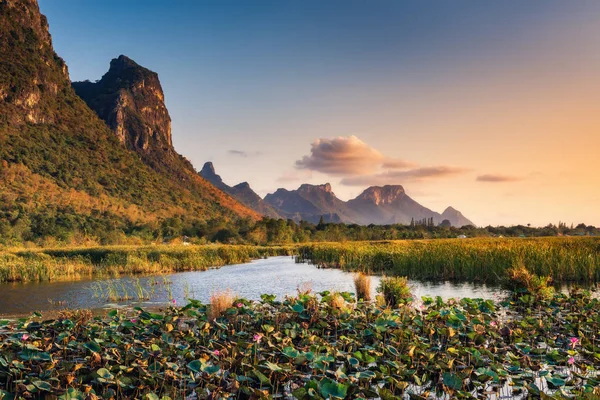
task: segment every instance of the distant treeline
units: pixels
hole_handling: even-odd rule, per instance
[[[279,244],[333,241],[337,242],[344,241],[451,238],[462,237],[535,237],[558,236],[600,236],[600,228],[583,224],[569,226],[563,223],[551,224],[541,228],[521,225],[507,227],[503,226],[477,227],[470,225],[459,228],[428,223],[412,223],[408,225],[373,225],[365,226],[353,224],[324,223],[314,224],[309,222],[267,218],[257,221],[246,219],[234,221],[213,220],[209,221],[195,220],[182,216],[176,216],[152,223],[136,224],[124,220],[118,221],[111,219],[104,221],[97,219],[90,221],[79,218],[52,218],[49,214],[25,221],[17,219],[0,218],[0,245],[7,246],[35,245],[44,247],[62,245],[105,245],[128,244],[171,243],[187,242],[197,244],[214,242],[232,244]]]

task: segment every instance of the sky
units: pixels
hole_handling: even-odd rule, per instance
[[[508,0],[493,2],[474,0],[437,1],[426,0],[328,1],[164,0],[39,0],[41,10],[48,18],[56,52],[68,63],[71,80],[99,79],[107,70],[111,59],[123,54],[159,74],[171,118],[174,147],[199,169],[210,160],[226,183],[233,185],[246,180],[262,196],[281,187],[294,190],[302,183],[331,183],[336,196],[346,201],[371,185],[402,184],[408,194],[423,205],[439,212],[451,205],[480,226],[526,224],[541,226],[557,222],[600,224],[600,1]]]

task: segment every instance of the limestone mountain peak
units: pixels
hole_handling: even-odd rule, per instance
[[[214,166],[212,162],[205,162],[201,171],[201,174],[204,175],[204,174],[218,176],[215,171],[215,170]]]
[[[303,184],[299,187],[298,191],[307,191],[318,190],[323,191],[327,193],[331,193],[333,196],[332,188],[330,183],[327,183],[318,185],[307,184]]]
[[[249,183],[245,181],[234,186],[234,188],[239,189],[248,190],[246,189],[251,189]]]
[[[157,73],[141,66],[125,55],[121,55],[111,60],[109,69],[100,80],[94,83],[89,81],[79,82],[73,82],[73,86],[77,93],[107,124],[113,131],[121,142],[131,149],[144,153],[163,152],[173,152],[171,130],[171,119],[164,102],[164,94]]]
[[[363,191],[357,198],[371,201],[377,205],[382,204],[388,204],[392,203],[399,198],[406,195],[404,188],[400,185],[386,185],[384,186],[372,186]]]

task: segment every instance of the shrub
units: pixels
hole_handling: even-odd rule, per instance
[[[383,294],[386,304],[392,307],[396,307],[405,304],[412,302],[412,297],[407,277],[383,277],[377,290]]]
[[[531,300],[539,301],[543,301],[551,299],[554,296],[555,292],[554,288],[550,285],[552,281],[551,277],[542,277],[532,273],[521,263],[520,263],[507,270],[508,282],[508,287],[515,293],[515,297],[520,298],[522,294],[529,295]]]
[[[354,275],[354,281],[357,301],[361,299],[366,301],[370,301],[372,297],[371,294],[371,277],[365,273],[359,272]]]
[[[330,306],[334,309],[339,310],[343,310],[346,306],[346,302],[344,298],[340,293],[335,292],[331,294],[328,302]]]

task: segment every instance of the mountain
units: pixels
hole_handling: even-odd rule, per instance
[[[166,151],[172,150],[171,119],[164,103],[164,94],[157,74],[141,66],[126,56],[121,55],[111,61],[109,70],[95,84],[89,81],[79,82],[73,82],[72,85],[76,92],[107,124],[115,133],[120,142],[126,144],[128,148],[141,152]]]
[[[122,145],[138,154],[144,162],[155,170],[176,177],[180,180],[189,180],[191,175],[195,175],[195,170],[191,163],[175,151],[172,144],[171,119],[164,102],[164,94],[157,73],[141,66],[127,56],[122,55],[110,61],[109,70],[95,83],[88,81],[71,83],[74,90],[86,103],[109,127]]]
[[[434,218],[434,222],[439,223],[439,214],[421,205],[408,196],[402,186],[398,185],[387,185],[382,187],[374,186],[368,188],[355,198],[349,201],[348,205],[362,215],[363,223],[367,223],[380,225],[401,223],[399,224],[409,224],[413,219],[418,220]]]
[[[472,225],[475,226],[475,224],[464,216],[461,212],[457,210],[452,207],[447,207],[441,215],[441,219],[450,221],[452,226],[460,227],[468,225]]]
[[[282,218],[282,216],[279,212],[252,190],[247,182],[243,182],[231,187],[224,183],[221,177],[216,173],[212,162],[206,162],[199,174],[205,179],[221,190],[229,194],[241,203],[245,205],[260,214],[273,218]]]
[[[337,198],[333,192],[329,183],[322,185],[317,185],[303,184],[296,191],[301,197],[310,202],[319,210],[319,214],[329,216],[331,221],[331,216],[338,216],[333,218],[336,221],[347,223],[355,223],[361,221],[361,214],[349,207],[347,203]]]
[[[272,206],[288,219],[292,219],[298,221],[302,220],[314,223],[318,223],[322,216],[325,222],[341,222],[341,217],[337,214],[328,212],[319,208],[309,200],[303,197],[299,191],[291,191],[281,188],[274,193],[267,195],[264,200]]]
[[[34,240],[41,237],[55,236],[66,240],[75,233],[100,236],[121,232],[130,233],[163,229],[164,235],[170,232],[168,222],[176,218],[178,224],[221,219],[259,218],[258,214],[219,190],[198,175],[189,162],[175,152],[170,143],[170,124],[168,114],[159,104],[160,96],[156,93],[147,102],[158,109],[154,112],[145,112],[135,96],[150,97],[145,91],[135,92],[131,85],[118,86],[119,98],[128,104],[119,112],[105,114],[107,124],[77,95],[72,87],[65,62],[54,52],[46,18],[40,14],[37,0],[0,0],[0,234],[20,240]],[[127,71],[135,64],[122,56],[111,67],[108,81],[128,80],[135,86],[147,81],[130,77]],[[108,85],[102,91],[108,100],[106,104],[114,104],[114,86]],[[115,116],[116,125],[109,129],[110,116]],[[159,83],[148,81],[156,91]],[[130,90],[135,104],[129,104]],[[157,126],[151,127],[153,118]]]
[[[453,226],[461,226],[473,223],[467,219],[458,211],[450,207],[440,214],[421,205],[407,195],[403,187],[399,185],[373,186],[368,188],[354,199],[345,202],[336,197],[332,190],[331,185],[329,183],[322,185],[315,185],[303,184],[296,190],[279,189],[274,193],[266,196],[265,200],[287,217],[299,220],[303,219],[312,222],[317,222],[322,215],[325,222],[335,222],[354,223],[364,225],[410,224],[412,220],[417,221],[433,218],[435,225],[440,223],[447,218]]]

